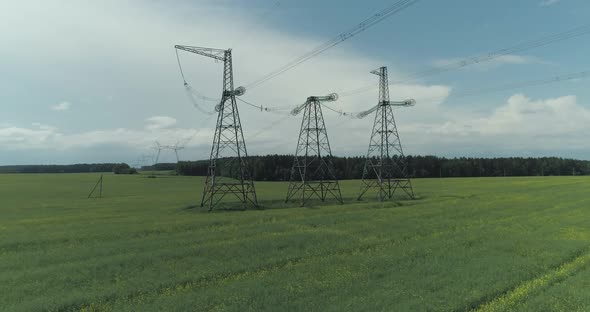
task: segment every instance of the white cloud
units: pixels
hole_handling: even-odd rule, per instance
[[[177,120],[175,118],[167,116],[154,116],[147,119],[146,120],[146,129],[153,130],[163,129],[170,128],[175,125],[177,124]]]
[[[72,147],[110,142],[140,141],[147,148],[157,136],[150,134],[146,140],[138,138],[151,132],[158,133],[169,131],[171,144],[178,140],[174,129],[184,129],[189,132],[205,128],[196,121],[206,116],[192,108],[184,93],[173,48],[174,44],[195,45],[233,49],[235,86],[251,82],[323,43],[327,39],[295,35],[253,20],[245,9],[223,8],[217,1],[193,2],[187,7],[163,5],[152,2],[89,1],[36,3],[33,11],[25,1],[0,3],[0,11],[22,12],[26,17],[10,17],[0,21],[0,27],[14,27],[20,30],[18,36],[7,32],[0,33],[0,40],[19,43],[20,47],[45,45],[44,58],[35,57],[31,49],[9,48],[0,51],[16,64],[20,62],[36,66],[60,79],[67,80],[71,77],[89,77],[77,82],[76,89],[69,86],[66,90],[84,90],[80,96],[89,110],[99,107],[90,119],[87,110],[77,120],[85,120],[85,130],[76,130],[60,124],[59,129],[68,129],[69,135],[56,130],[52,135],[59,138],[58,145]],[[351,90],[367,84],[378,85],[378,79],[368,71],[383,65],[390,65],[390,76],[392,80],[401,75],[387,61],[367,58],[366,53],[343,45],[332,49],[255,89],[248,90],[243,99],[258,105],[287,107],[301,104],[308,96]],[[285,153],[294,151],[301,118],[260,112],[239,102],[242,125],[250,154]],[[188,82],[199,92],[210,97],[219,98],[222,68],[219,63],[202,56],[180,52]],[[416,84],[391,87],[391,98],[438,98],[419,103],[412,111],[417,112],[436,108],[451,90],[445,86],[428,86]],[[343,145],[334,147],[334,153],[340,155],[347,152],[363,153],[365,143],[355,145],[349,140],[339,140],[339,133],[352,132],[365,142],[365,124],[362,131],[355,131],[363,123],[344,122],[334,114],[326,110],[325,117],[330,126],[331,139]],[[332,107],[355,112],[370,108],[376,103],[376,89],[366,93],[342,98]],[[207,154],[212,137],[208,137],[202,151]],[[198,103],[212,111],[215,103]],[[24,20],[33,20],[48,27],[40,27]],[[220,15],[226,16],[224,24],[217,23]],[[209,125],[206,132],[212,134],[213,126]],[[147,124],[138,124],[138,120],[145,120]],[[160,116],[164,107],[166,116]]]
[[[557,3],[561,1],[562,0],[544,0],[539,3],[540,6],[549,6]]]
[[[57,111],[66,111],[70,109],[71,105],[71,103],[64,101],[63,101],[51,107],[52,110]]]
[[[546,155],[561,155],[578,149],[590,150],[590,142],[586,139],[590,134],[590,111],[585,106],[578,104],[575,96],[565,96],[556,98],[533,100],[521,94],[515,94],[492,112],[486,115],[473,115],[459,114],[455,117],[453,111],[444,116],[444,121],[434,122],[422,122],[402,123],[400,129],[402,137],[409,139],[412,143],[412,148],[419,153],[435,153],[438,148],[438,154],[445,153],[456,155],[466,154],[471,155],[496,155],[501,154],[510,156],[530,152],[540,153]]]
[[[573,151],[590,151],[590,144],[587,139],[590,135],[590,110],[578,103],[575,96],[533,100],[521,94],[515,94],[488,114],[466,114],[449,107],[442,107],[439,100],[429,102],[419,101],[415,107],[401,108],[395,111],[398,129],[407,154],[431,154],[457,156],[462,155],[508,156],[519,155],[566,155]],[[60,152],[109,147],[118,150],[134,151],[133,159],[150,148],[157,139],[162,145],[186,144],[187,149],[181,157],[185,159],[207,159],[213,133],[214,118],[198,124],[199,128],[184,128],[175,126],[173,117],[156,116],[148,119],[142,128],[115,128],[72,133],[67,133],[53,126],[36,123],[28,128],[9,125],[0,129],[0,148],[9,151],[42,150]],[[290,153],[294,151],[301,118],[286,115],[267,120],[259,125],[258,131],[244,130],[250,154],[281,153]],[[333,153],[337,155],[355,154],[364,155],[373,120],[370,116],[361,120],[352,120],[339,117],[324,110]],[[450,91],[443,87],[407,86],[414,89],[411,94],[419,93],[443,96]],[[173,155],[168,156],[168,161],[174,161]],[[275,139],[278,134],[283,140]]]
[[[96,130],[77,133],[65,133],[56,127],[36,124],[31,127],[10,127],[0,128],[0,147],[6,150],[38,150],[67,151],[71,152],[77,149],[104,146],[119,146],[138,151],[148,149],[156,140],[165,145],[171,145],[178,142],[185,143],[188,148],[210,143],[211,130],[207,128],[199,129],[170,127],[164,128],[153,128],[133,129],[123,128]]]
[[[26,64],[51,76],[52,81],[71,81],[71,77],[86,77],[71,84],[61,83],[54,85],[56,94],[67,94],[68,99],[84,99],[85,111],[75,118],[83,121],[84,129],[73,129],[67,124],[16,126],[14,121],[0,128],[0,148],[22,151],[66,150],[74,154],[82,149],[99,148],[114,154],[125,146],[128,159],[133,159],[150,148],[155,140],[165,145],[187,140],[194,149],[185,159],[204,159],[210,150],[216,115],[209,117],[193,109],[187,99],[180,79],[173,44],[197,45],[233,49],[235,85],[241,85],[255,80],[324,42],[326,38],[306,37],[295,35],[250,19],[244,9],[223,8],[218,1],[194,1],[186,5],[135,1],[34,1],[0,1],[0,12],[20,12],[0,19],[0,29],[19,29],[19,32],[0,32],[0,41],[19,44],[7,44],[0,53],[11,64]],[[449,86],[415,84],[391,86],[391,99],[416,98],[417,106],[396,110],[396,119],[407,154],[452,153],[458,155],[476,150],[476,146],[492,149],[508,141],[512,149],[519,151],[521,142],[531,143],[538,133],[520,124],[532,122],[535,127],[546,121],[551,100],[534,101],[516,97],[501,105],[492,116],[469,115],[442,105],[451,92]],[[385,60],[367,58],[365,51],[342,45],[246,93],[244,99],[257,105],[287,107],[303,103],[307,96],[352,90],[368,84],[378,85],[378,78],[368,71],[383,65],[389,65],[390,80],[396,80],[404,76]],[[242,125],[250,154],[293,153],[302,118],[258,111],[239,102]],[[373,120],[369,117],[361,120],[349,120],[323,110],[334,155],[365,154]],[[180,52],[188,82],[199,92],[210,97],[219,98],[222,66],[207,57]],[[377,104],[377,88],[369,92],[341,98],[330,106],[344,111],[359,112]],[[541,61],[531,56],[507,55],[498,58],[494,64],[525,64]],[[574,100],[561,108],[577,111],[574,120],[561,119],[557,123],[575,122],[579,126],[586,111]],[[44,45],[44,58],[39,58],[34,47]],[[571,129],[562,128],[559,133],[569,139]],[[215,103],[202,102],[203,106],[212,111]],[[45,84],[47,77],[40,77],[37,85]],[[440,60],[439,65],[448,64],[454,60]],[[218,24],[220,15],[225,16],[224,23]],[[81,92],[76,97],[66,92]],[[44,122],[41,115],[34,120]],[[568,102],[560,97],[558,103]],[[21,120],[20,125],[31,123]],[[5,163],[14,161],[1,159]]]

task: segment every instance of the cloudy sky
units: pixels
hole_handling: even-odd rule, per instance
[[[123,161],[133,164],[152,154],[155,140],[164,145],[185,144],[180,156],[182,160],[207,159],[216,118],[203,112],[211,111],[215,104],[197,97],[190,101],[180,76],[173,46],[177,44],[233,49],[235,85],[248,84],[341,33],[396,1],[302,0],[85,1],[2,0],[0,6],[0,165]],[[492,92],[480,92],[485,89],[590,70],[590,34],[499,57],[493,61],[408,81],[408,75],[447,65],[588,24],[590,5],[586,0],[445,0],[421,0],[415,5],[265,84],[247,91],[243,99],[264,107],[277,108],[297,106],[309,95],[341,93],[376,84],[378,78],[368,72],[381,66],[388,66],[391,81],[403,81],[391,87],[391,99],[416,98],[417,106],[396,110],[396,119],[406,153],[450,156],[558,156],[590,159],[590,91],[586,77],[538,86],[524,86]],[[250,154],[293,153],[301,117],[290,117],[283,111],[261,112],[240,102],[242,123]],[[361,155],[366,152],[372,119],[350,120],[325,109],[326,121],[334,155]],[[187,79],[196,93],[212,98],[220,98],[222,64],[193,54],[179,53]],[[358,112],[377,104],[376,88],[330,103],[337,110]],[[165,150],[160,160],[174,161],[174,153]]]

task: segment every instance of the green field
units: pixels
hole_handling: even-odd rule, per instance
[[[590,177],[443,179],[413,180],[418,200],[386,203],[353,201],[360,182],[346,181],[342,183],[346,205],[329,204],[305,208],[282,204],[287,185],[283,183],[257,183],[258,194],[264,208],[259,210],[207,212],[195,205],[200,201],[202,178],[162,176],[156,178],[105,175],[104,199],[85,199],[99,176],[90,174],[58,175],[0,175],[0,311],[283,311],[468,311],[472,310],[493,311],[590,311]]]

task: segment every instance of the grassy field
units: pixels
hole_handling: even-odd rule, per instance
[[[263,210],[206,212],[198,207],[203,179],[187,177],[105,176],[103,199],[85,199],[99,176],[90,174],[58,175],[0,175],[0,311],[280,311],[284,310],[319,311],[540,311],[544,310],[590,311],[590,177],[570,177],[451,179],[427,179],[413,181],[419,200],[388,203],[353,201],[360,182],[345,180],[342,184],[346,205],[329,204],[303,208],[281,203],[288,185],[282,183],[256,183]]]

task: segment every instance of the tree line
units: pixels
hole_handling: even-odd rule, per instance
[[[135,169],[131,168],[127,163],[96,163],[94,164],[82,164],[60,165],[24,165],[0,166],[0,173],[26,173],[30,174],[39,173],[101,173],[112,172],[118,174],[130,174],[135,173]]]
[[[590,175],[590,161],[552,157],[532,158],[513,157],[501,158],[448,158],[433,156],[407,156],[408,172],[413,178],[462,177],[533,176],[586,175]],[[30,165],[0,166],[0,173],[90,173],[111,172],[125,174],[132,174],[136,171],[125,163],[99,163],[97,164],[46,165]],[[260,181],[284,181],[289,180],[293,159],[293,155],[268,155],[264,156],[252,156],[248,159],[251,167],[254,179]],[[177,163],[163,163],[141,168],[145,170],[175,170],[179,175],[194,176],[206,176],[209,164],[208,159],[198,161],[185,161]],[[335,172],[338,179],[361,179],[365,161],[365,157],[333,157]],[[220,164],[225,160],[221,159]]]
[[[590,161],[560,158],[556,157],[529,158],[517,157],[495,158],[474,158],[470,157],[450,158],[431,156],[406,156],[407,171],[411,177],[418,178],[463,177],[489,177],[512,176],[549,176],[572,175],[590,175]],[[264,156],[252,156],[248,159],[251,167],[254,180],[263,181],[285,181],[289,179],[293,160],[293,155],[268,155]],[[333,157],[333,162],[336,175],[338,179],[361,179],[365,161],[365,157]],[[198,176],[207,176],[209,161],[202,160],[200,161],[189,161],[179,162],[176,169],[179,175]],[[221,163],[225,160],[221,159]]]

